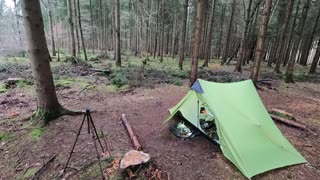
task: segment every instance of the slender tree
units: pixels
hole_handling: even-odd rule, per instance
[[[260,66],[262,60],[262,56],[264,51],[264,44],[266,33],[268,26],[269,18],[272,4],[272,0],[265,0],[265,6],[263,11],[261,23],[260,25],[258,38],[256,46],[256,50],[253,67],[251,72],[250,77],[253,81],[255,85],[257,83]]]
[[[248,30],[250,21],[251,17],[250,19],[251,12],[252,0],[249,0],[249,2],[246,12],[247,10],[245,22],[245,27],[244,31],[242,35],[242,39],[240,45],[239,51],[239,55],[237,60],[237,64],[235,70],[237,72],[242,72],[242,67],[241,69],[242,64],[245,60],[244,61],[245,54],[245,50],[247,45],[248,39]]]
[[[307,66],[308,56],[309,58],[309,52],[311,48],[314,38],[314,36],[316,32],[317,29],[320,16],[320,1],[318,1],[318,8],[317,6],[318,11],[313,27],[311,33],[310,33],[308,38],[306,40],[305,47],[305,51],[302,53],[300,61],[300,64],[304,66]]]
[[[210,23],[210,28],[206,38],[207,39],[206,44],[204,50],[205,51],[204,54],[204,62],[203,67],[208,67],[208,65],[211,55],[211,50],[212,36],[214,29],[213,30],[214,26],[214,19],[215,13],[216,1],[218,0],[213,0],[212,4],[212,8],[211,12],[212,12]]]
[[[116,66],[121,66],[121,53],[120,36],[120,4],[119,0],[114,0],[115,6],[115,23],[116,35],[115,52],[116,52],[115,54]]]
[[[304,6],[300,23],[297,31],[296,32],[296,40],[293,46],[287,69],[285,74],[285,78],[284,79],[286,83],[293,83],[293,75],[294,67],[296,59],[298,52],[299,54],[298,49],[300,45],[302,40],[302,36],[303,30],[309,9],[310,4],[311,0],[305,0],[305,2]]]
[[[22,11],[24,19],[24,23],[27,37],[27,42],[30,56],[32,72],[37,99],[37,109],[33,119],[37,120],[36,122],[42,125],[46,125],[49,121],[58,117],[65,114],[74,114],[69,111],[64,109],[59,103],[56,94],[51,70],[50,65],[50,57],[45,36],[43,21],[40,4],[39,0],[22,0]]]
[[[229,25],[227,33],[226,41],[223,55],[221,63],[222,65],[226,62],[228,54],[230,42],[230,40],[231,32],[233,28],[232,24],[233,25],[234,14],[235,10],[236,2],[235,0],[232,1],[232,6],[230,18]]]
[[[204,4],[206,0],[196,0],[196,25],[194,33],[194,38],[195,38],[193,47],[192,60],[191,69],[190,86],[197,80],[198,66],[198,58],[201,42],[201,37],[203,13],[202,14]]]
[[[67,0],[68,12],[68,17],[69,29],[71,41],[71,50],[72,56],[75,60],[76,58],[76,52],[74,32],[73,15],[72,5],[72,1],[71,0]]]
[[[55,43],[54,30],[53,23],[54,25],[53,20],[52,9],[52,5],[50,0],[48,0],[48,14],[49,18],[50,30],[51,40],[52,56],[56,56]]]
[[[309,74],[314,74],[316,73],[316,69],[319,62],[320,54],[320,38],[318,41],[316,52],[311,64],[309,72]]]
[[[287,10],[284,6],[288,5],[283,1],[280,7],[281,8],[283,8],[283,11],[286,11],[285,15],[285,19],[284,23],[280,25],[280,31],[279,44],[276,55],[276,60],[275,73],[279,74],[281,73],[280,68],[282,59],[285,46],[286,31],[287,33],[289,26],[289,24],[295,0],[290,0],[289,3],[289,7]]]
[[[81,20],[81,15],[80,2],[81,1],[77,0],[78,10],[78,21],[80,32],[80,34],[82,45],[83,50],[84,54],[85,60],[88,60],[86,51],[84,39]]]
[[[93,22],[94,24],[93,19],[93,14],[92,10],[93,8],[92,4],[92,0],[89,1],[90,15],[90,19],[91,33],[92,47],[92,54],[95,54],[95,50],[94,52],[95,46],[95,42],[94,33]]]
[[[188,9],[188,5],[189,1],[187,0],[185,0],[183,5],[184,9],[183,14],[183,18],[182,31],[180,39],[179,52],[179,66],[180,70],[183,70],[183,64],[185,52],[184,53],[185,47],[186,33],[187,25]]]

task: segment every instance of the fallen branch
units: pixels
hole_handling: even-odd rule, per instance
[[[271,118],[276,121],[289,126],[303,130],[307,130],[306,126],[302,124],[295,122],[291,120],[287,119],[271,114],[270,113]]]
[[[90,71],[97,72],[99,72],[107,74],[108,74],[112,72],[109,70],[95,69],[90,69]]]
[[[125,114],[122,114],[121,117],[123,124],[125,127],[128,133],[130,139],[132,143],[134,149],[140,151],[142,150],[142,146],[141,146],[139,141],[137,137],[132,128],[132,127],[125,116]]]
[[[56,154],[52,156],[47,162],[43,164],[41,168],[37,171],[31,179],[34,180],[34,179],[38,179],[38,177],[43,169],[47,168],[49,163],[50,163],[55,159],[57,155]]]

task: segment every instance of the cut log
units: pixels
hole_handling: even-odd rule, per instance
[[[150,155],[141,151],[131,150],[130,151],[125,154],[125,155],[121,160],[120,165],[120,169],[123,170],[131,166],[133,166],[143,164],[149,162],[150,158]]]
[[[295,122],[291,120],[287,119],[271,114],[270,113],[271,118],[276,121],[289,126],[301,129],[302,130],[307,130],[306,126],[302,124]]]
[[[128,133],[128,135],[132,143],[134,149],[140,151],[142,150],[142,146],[141,146],[139,141],[131,126],[126,117],[125,114],[122,114],[121,116],[122,122],[126,129]]]

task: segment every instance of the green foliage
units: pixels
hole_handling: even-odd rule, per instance
[[[169,83],[172,84],[179,86],[183,85],[182,84],[181,80],[178,78],[174,77],[169,79]]]
[[[4,93],[7,92],[6,86],[2,83],[0,81],[0,93]]]
[[[33,177],[34,175],[38,170],[39,169],[32,167],[34,168],[29,168],[27,171],[22,174],[17,175],[15,178],[18,179],[29,179]]]
[[[122,69],[118,69],[120,70],[117,70],[110,75],[111,80],[111,84],[117,86],[118,88],[128,84],[129,82],[128,77],[127,79],[127,75]]]
[[[12,136],[9,134],[4,133],[0,133],[0,142],[6,141],[10,139]]]
[[[33,85],[33,81],[29,80],[21,80],[17,82],[17,86],[21,88],[28,87],[28,86],[32,86]]]
[[[33,139],[37,140],[41,139],[42,135],[43,137],[44,131],[42,128],[36,128],[31,131],[30,135]]]
[[[59,79],[55,81],[55,86],[58,87],[66,88],[70,88],[73,83],[74,83],[74,79]]]

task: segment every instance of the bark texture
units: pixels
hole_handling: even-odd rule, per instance
[[[188,5],[189,1],[187,0],[185,0],[183,6],[184,4],[183,21],[182,31],[181,35],[179,49],[179,66],[180,70],[183,70],[183,66],[184,56],[185,45],[186,33],[187,23],[188,9]]]
[[[298,53],[298,49],[301,43],[302,39],[302,35],[306,20],[309,9],[310,4],[311,0],[306,0],[304,6],[300,23],[298,29],[296,33],[296,40],[293,46],[287,69],[285,74],[285,78],[284,79],[286,83],[292,83],[294,82],[293,77],[294,66],[295,64],[296,58],[299,52]]]
[[[115,31],[116,35],[116,39],[115,48],[116,53],[115,54],[116,66],[121,66],[121,54],[120,37],[120,5],[119,0],[115,0],[115,19],[116,33]]]
[[[265,2],[265,6],[263,12],[262,18],[259,30],[258,38],[256,46],[256,50],[255,55],[254,62],[251,74],[250,73],[250,78],[252,79],[254,84],[256,84],[257,81],[261,63],[264,50],[265,38],[269,20],[269,17],[271,9],[272,4],[272,0],[266,0]]]
[[[39,0],[22,0],[22,11],[24,18],[24,23],[26,31],[28,47],[31,61],[32,74],[34,79],[34,83],[37,99],[37,109],[36,116],[43,120],[45,124],[50,120],[55,118],[61,115],[60,111],[62,108],[58,101],[56,94],[52,75],[50,65],[50,57],[45,36],[43,21],[41,11],[40,4]]]
[[[190,85],[191,87],[196,80],[197,80],[198,66],[198,56],[200,48],[201,43],[201,39],[202,21],[203,16],[202,18],[203,12],[202,14],[204,4],[205,4],[204,0],[196,0],[196,24],[195,33],[194,37],[195,37],[193,48],[192,60],[191,69]]]

